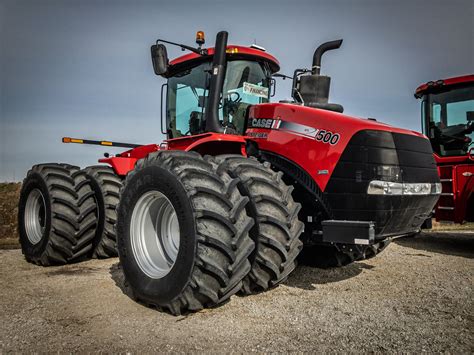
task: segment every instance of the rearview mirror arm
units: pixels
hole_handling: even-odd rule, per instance
[[[182,44],[177,43],[165,40],[159,39],[156,42],[157,45],[160,41],[161,42],[169,44],[180,47],[182,50],[186,50],[185,49],[195,53],[199,55],[203,55],[207,54],[207,50],[205,49],[199,49],[189,46]]]

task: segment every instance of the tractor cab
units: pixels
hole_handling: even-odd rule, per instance
[[[167,79],[167,83],[163,85],[161,102],[166,104],[166,117],[161,119],[163,133],[170,140],[179,139],[194,140],[196,136],[209,133],[226,134],[241,136],[245,135],[248,115],[250,106],[269,103],[270,97],[274,95],[275,77],[292,80],[292,100],[283,102],[292,104],[343,113],[343,106],[328,102],[331,78],[320,74],[322,56],[325,52],[339,48],[343,39],[324,43],[315,50],[311,69],[296,69],[292,77],[277,73],[280,68],[278,60],[256,44],[249,47],[231,45],[227,45],[227,32],[218,32],[214,48],[202,48],[204,42],[204,32],[198,31],[196,37],[197,48],[160,39],[150,48],[155,73]],[[192,52],[169,61],[164,43],[173,45]],[[166,86],[166,98],[163,96]]]
[[[221,99],[218,108],[218,120],[226,132],[234,132],[240,135],[244,135],[244,127],[247,108],[251,105],[269,102],[272,70],[270,65],[257,54],[252,53],[257,51],[250,48],[240,47],[228,47],[229,59],[227,64]],[[202,58],[202,60],[189,62],[178,72],[168,79],[167,86],[167,99],[166,120],[167,134],[169,138],[176,138],[184,136],[200,134],[205,132],[205,110],[209,92],[211,65],[210,58]],[[236,56],[232,54],[240,52],[248,52],[245,56]],[[180,59],[180,58],[170,63],[172,64]]]
[[[199,45],[198,49],[192,48],[191,53],[184,55],[173,60],[168,63],[165,47],[159,44],[152,46],[152,57],[155,68],[155,73],[167,78],[166,89],[166,98],[162,97],[162,102],[166,102],[165,133],[169,139],[193,136],[208,132],[244,135],[247,110],[251,105],[269,103],[272,86],[272,74],[279,70],[279,63],[274,57],[266,53],[262,47],[256,46],[247,47],[227,45],[227,38],[222,38],[224,34],[217,38],[216,48],[201,49],[204,42],[203,32],[198,32],[196,41]],[[156,67],[160,59],[164,61],[164,70]],[[223,56],[213,55],[218,51],[224,52]],[[179,45],[184,49],[190,50],[190,47]],[[211,122],[208,116],[217,122]],[[212,89],[213,83],[217,88]]]
[[[466,157],[467,160],[469,154],[474,155],[474,75],[460,77],[430,82],[419,87],[416,91],[415,96],[422,99],[422,125],[423,131],[429,138],[431,142],[433,150],[439,157]]]

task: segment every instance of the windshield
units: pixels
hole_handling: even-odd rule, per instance
[[[271,81],[271,73],[264,64],[254,61],[237,60],[228,62],[223,92],[219,106],[219,118],[223,126],[232,133],[243,134],[247,108],[254,104],[265,103],[269,101],[269,89]],[[183,136],[199,134],[205,132],[205,107],[208,94],[210,63],[206,62],[168,79],[167,104],[167,130],[169,138],[175,138]]]
[[[260,63],[252,61],[246,61],[241,60],[228,62],[227,67],[226,76],[223,88],[223,106],[221,101],[219,116],[224,126],[234,128],[238,134],[243,134],[247,108],[251,105],[269,102],[269,89],[271,77],[271,73]]]
[[[474,135],[474,86],[470,85],[450,90],[450,91],[425,95],[422,107],[423,123],[423,132],[430,138],[434,152],[442,156],[455,156],[466,155],[471,147],[473,147]]]

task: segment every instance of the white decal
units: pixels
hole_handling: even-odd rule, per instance
[[[257,85],[246,82],[244,82],[243,85],[243,93],[263,98],[268,98],[268,88],[259,86]]]
[[[339,133],[334,133],[330,131],[316,128],[292,122],[281,120],[280,118],[276,119],[270,118],[249,118],[248,125],[248,129],[257,128],[288,131],[308,137],[312,138],[319,142],[332,145],[336,145],[339,141],[341,137]]]

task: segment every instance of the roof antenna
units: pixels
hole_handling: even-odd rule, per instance
[[[254,38],[254,42],[251,46],[251,48],[257,49],[262,51],[266,51],[267,50],[263,47],[258,45],[257,42],[256,38]]]

